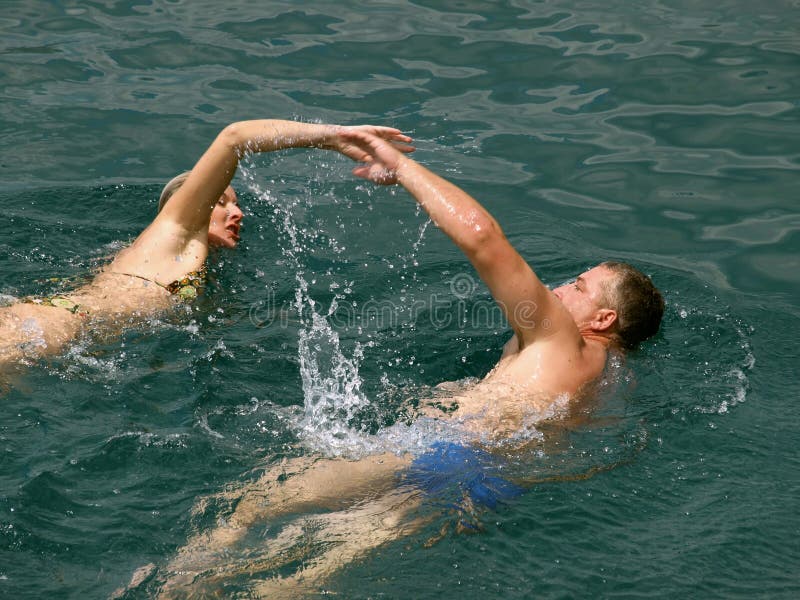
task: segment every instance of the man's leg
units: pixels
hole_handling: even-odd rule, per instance
[[[357,461],[303,457],[286,461],[270,469],[256,482],[246,485],[243,489],[221,495],[238,501],[233,514],[213,530],[195,535],[179,552],[166,568],[169,579],[164,589],[188,584],[201,573],[225,563],[231,547],[243,538],[254,524],[297,513],[316,513],[322,511],[335,511],[348,508],[358,502],[380,497],[397,486],[397,473],[410,464],[410,459],[391,454],[364,457]]]
[[[298,519],[309,553],[313,553],[315,548],[328,548],[323,552],[305,559],[301,568],[291,576],[279,577],[271,575],[254,582],[250,588],[256,597],[275,599],[298,599],[305,595],[318,594],[329,579],[341,569],[361,558],[371,550],[417,531],[426,521],[422,517],[409,518],[420,505],[420,493],[410,488],[399,488],[379,498],[366,501],[347,510]],[[297,543],[297,531],[293,531],[295,546]]]

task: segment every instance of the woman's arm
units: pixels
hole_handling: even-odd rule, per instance
[[[164,283],[177,279],[202,265],[208,253],[207,236],[211,211],[233,178],[240,159],[248,153],[257,153],[297,147],[313,147],[336,150],[356,160],[363,160],[367,157],[360,146],[345,139],[341,134],[348,131],[364,131],[393,143],[405,153],[413,149],[406,145],[411,139],[394,128],[374,126],[347,127],[280,120],[254,120],[234,123],[223,129],[195,165],[185,183],[175,192],[155,219],[129,247],[120,253],[110,267],[111,271],[133,274]]]
[[[223,130],[195,165],[186,181],[167,203],[157,219],[171,220],[193,233],[207,229],[212,209],[233,178],[239,161],[245,154],[267,152],[289,148],[310,147],[338,150],[358,160],[357,147],[342,141],[338,133],[349,130],[363,130],[391,141],[409,142],[409,138],[396,129],[386,127],[364,126],[351,128],[332,125],[279,120],[254,120],[233,123]]]

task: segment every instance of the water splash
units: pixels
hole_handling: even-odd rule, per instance
[[[299,316],[298,351],[304,406],[301,415],[292,413],[290,417],[295,426],[296,434],[314,450],[329,455],[350,454],[354,447],[364,447],[366,438],[354,425],[355,415],[371,403],[362,391],[362,381],[359,371],[364,346],[357,341],[349,356],[344,350],[338,333],[332,327],[328,319],[352,290],[350,285],[335,282],[330,286],[335,293],[327,309],[310,295],[310,285],[305,273],[305,259],[320,235],[317,230],[303,228],[294,214],[304,209],[304,196],[284,198],[279,201],[256,181],[253,168],[246,161],[242,164],[241,172],[251,192],[256,196],[257,202],[271,208],[273,222],[287,242],[281,245],[281,252],[289,267],[295,271],[295,310]],[[327,243],[332,248],[342,247],[333,237],[328,236]]]
[[[19,299],[15,296],[7,294],[0,294],[0,307],[9,306],[19,301]]]
[[[725,414],[733,407],[745,401],[750,386],[748,374],[755,364],[756,360],[750,341],[752,328],[726,312],[719,312],[713,309],[709,310],[694,306],[686,306],[678,302],[673,302],[678,317],[689,336],[682,341],[691,358],[696,361],[695,366],[704,383],[700,388],[703,392],[702,403],[694,407],[695,412],[711,414]]]
[[[336,309],[339,295],[335,297],[325,315],[317,311],[317,304],[308,293],[308,284],[302,276],[297,276],[296,307],[301,316],[302,328],[299,333],[298,353],[300,362],[300,372],[304,397],[304,411],[301,423],[301,436],[313,443],[328,454],[340,455],[352,445],[354,437],[361,437],[352,425],[358,412],[369,405],[369,401],[362,391],[362,380],[359,373],[359,366],[363,356],[363,346],[356,342],[352,355],[348,357],[343,351],[338,333],[332,329],[328,319]]]

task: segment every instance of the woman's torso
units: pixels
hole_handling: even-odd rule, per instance
[[[37,358],[62,351],[67,344],[86,332],[103,335],[115,333],[162,313],[175,305],[176,296],[168,291],[165,286],[140,277],[106,271],[101,271],[90,283],[65,294],[42,298],[29,298],[6,307],[0,308],[0,363]]]

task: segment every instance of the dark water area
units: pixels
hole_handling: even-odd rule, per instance
[[[0,193],[5,225],[0,236],[0,300],[69,289],[135,237],[152,220],[162,184],[192,164],[226,123],[262,117],[396,126],[415,136],[417,160],[463,187],[493,213],[514,245],[549,285],[559,284],[603,259],[629,260],[651,275],[668,300],[662,331],[626,361],[584,425],[561,432],[516,468],[538,483],[502,508],[482,513],[480,532],[458,533],[452,527],[435,543],[426,543],[455,517],[446,511],[413,535],[381,546],[341,569],[325,586],[343,598],[505,598],[620,597],[793,598],[800,594],[800,438],[795,408],[800,280],[800,16],[800,2],[535,2],[298,2],[117,1],[53,2],[0,0]],[[481,316],[491,297],[458,251],[401,190],[373,188],[352,176],[347,159],[327,153],[292,151],[249,158],[234,181],[246,216],[240,248],[211,256],[212,290],[192,307],[109,340],[79,341],[64,354],[23,371],[0,398],[0,598],[106,598],[145,563],[163,569],[181,546],[227,513],[222,503],[192,512],[198,503],[286,456],[339,453],[342,443],[368,452],[384,427],[398,420],[403,399],[423,394],[438,383],[482,376],[492,367],[509,335],[504,323]],[[326,398],[333,415],[309,425],[296,417],[314,394]],[[224,597],[251,597],[251,578],[239,575],[217,590]],[[156,597],[158,574],[126,597]],[[411,430],[394,448],[414,447],[428,438]],[[393,309],[377,316],[364,306]]]

